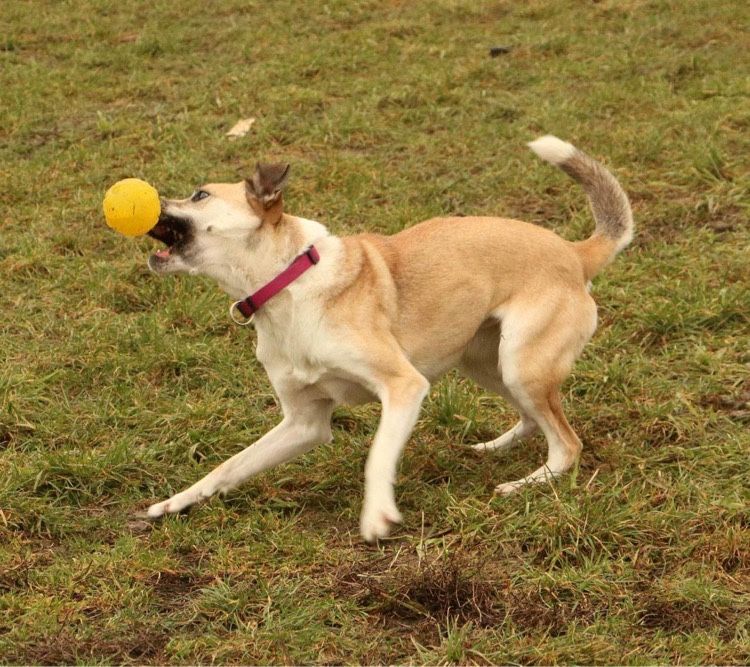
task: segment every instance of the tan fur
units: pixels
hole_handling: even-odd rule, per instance
[[[516,220],[462,217],[432,219],[390,237],[368,234],[344,239],[352,278],[350,306],[344,306],[339,293],[330,317],[370,333],[375,325],[374,317],[387,314],[387,322],[378,326],[390,330],[415,367],[428,369],[432,360],[444,358],[459,359],[481,325],[499,309],[527,302],[555,302],[558,293],[577,294],[582,301],[588,301],[583,260],[574,246],[548,230]]]
[[[559,389],[596,327],[596,307],[588,291],[588,282],[613,256],[632,229],[629,206],[615,179],[595,161],[555,138],[543,138],[534,148],[585,183],[597,221],[597,230],[588,240],[572,243],[546,229],[516,220],[490,217],[432,218],[392,236],[369,234],[340,238],[329,236],[320,224],[284,214],[281,191],[289,169],[282,165],[262,165],[247,183],[203,186],[217,201],[165,202],[168,215],[174,210],[193,222],[196,248],[175,259],[179,269],[214,275],[231,295],[248,295],[277,274],[313,242],[319,251],[321,262],[266,304],[254,317],[258,335],[257,354],[279,396],[285,417],[276,429],[187,490],[148,509],[151,517],[177,511],[200,499],[236,486],[244,479],[330,437],[330,414],[337,403],[377,399],[383,404],[382,418],[365,469],[365,498],[361,522],[362,534],[368,541],[386,535],[392,523],[400,520],[393,493],[397,462],[431,381],[456,366],[486,389],[500,393],[520,412],[520,423],[495,440],[475,447],[483,451],[504,450],[540,428],[548,442],[548,461],[525,478],[497,486],[497,493],[510,493],[524,484],[552,479],[571,468],[581,451],[581,443],[564,416]],[[241,208],[248,212],[246,244],[228,243],[225,269],[209,234],[202,215],[212,209],[234,219]],[[169,263],[162,260],[153,270],[168,272]]]
[[[583,241],[572,244],[581,259],[586,280],[591,280],[608,264],[614,259],[616,243],[612,240],[595,233],[589,238]]]

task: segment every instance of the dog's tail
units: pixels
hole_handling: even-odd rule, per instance
[[[595,232],[586,240],[573,244],[583,263],[587,281],[592,278],[632,241],[634,225],[630,204],[627,196],[616,179],[604,166],[570,144],[550,135],[545,135],[528,144],[530,148],[543,159],[559,167],[575,180],[580,183],[588,197],[596,224]]]

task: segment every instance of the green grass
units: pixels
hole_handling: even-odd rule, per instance
[[[7,0],[0,21],[0,174],[2,181],[0,251],[0,663],[747,663],[750,659],[750,445],[748,155],[747,3],[713,0],[423,2],[221,3],[76,1],[45,3]],[[567,413],[585,443],[580,467],[556,484],[493,499],[493,486],[533,470],[546,453],[540,438],[502,458],[475,456],[466,445],[496,436],[516,419],[502,401],[451,375],[433,389],[404,457],[397,492],[406,521],[393,539],[376,548],[363,545],[357,533],[364,459],[379,414],[375,406],[336,411],[334,442],[249,482],[239,491],[148,529],[128,522],[134,511],[191,483],[279,421],[279,408],[253,352],[253,335],[227,320],[228,296],[199,278],[155,279],[144,266],[149,240],[128,241],[105,228],[99,204],[107,186],[126,175],[146,178],[167,195],[184,195],[202,181],[238,179],[260,158],[293,163],[288,209],[325,222],[337,233],[396,231],[434,214],[502,214],[550,226],[569,239],[586,237],[593,225],[581,192],[568,178],[533,157],[523,143],[546,131],[571,140],[611,165],[632,197],[639,232],[634,245],[595,281],[601,326],[565,387]],[[251,133],[234,143],[223,136],[238,118],[257,117]],[[511,45],[510,53],[490,59],[493,45]]]

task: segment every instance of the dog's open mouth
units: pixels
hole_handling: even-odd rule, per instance
[[[149,236],[165,244],[167,247],[159,250],[152,256],[158,261],[167,261],[173,254],[177,254],[189,244],[192,234],[190,224],[185,220],[170,215],[162,214],[157,223],[148,233]]]

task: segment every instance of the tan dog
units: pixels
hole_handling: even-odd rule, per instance
[[[253,178],[243,183],[205,185],[188,199],[163,202],[163,216],[151,235],[169,246],[148,259],[150,268],[157,273],[182,272],[212,276],[233,298],[243,299],[276,276],[313,244],[321,260],[266,303],[256,314],[257,353],[279,398],[284,417],[279,425],[186,490],[147,509],[149,518],[179,511],[218,492],[227,492],[250,477],[331,439],[330,418],[335,405],[380,400],[383,413],[365,466],[365,490],[360,529],[368,542],[387,535],[392,525],[401,521],[393,489],[399,459],[431,382],[455,366],[485,388],[503,395],[520,413],[520,422],[497,439],[474,447],[482,451],[505,450],[540,428],[548,443],[548,462],[523,479],[498,485],[496,492],[507,494],[525,484],[551,479],[570,469],[581,451],[581,443],[564,416],[559,388],[596,327],[596,306],[588,291],[589,281],[632,239],[633,223],[628,199],[614,177],[602,166],[566,142],[547,135],[529,145],[539,156],[564,170],[585,188],[597,225],[592,237],[582,242],[567,242],[551,231],[520,221],[487,217],[434,218],[390,237],[369,234],[338,238],[319,223],[283,214],[282,193],[289,166],[259,166]]]

